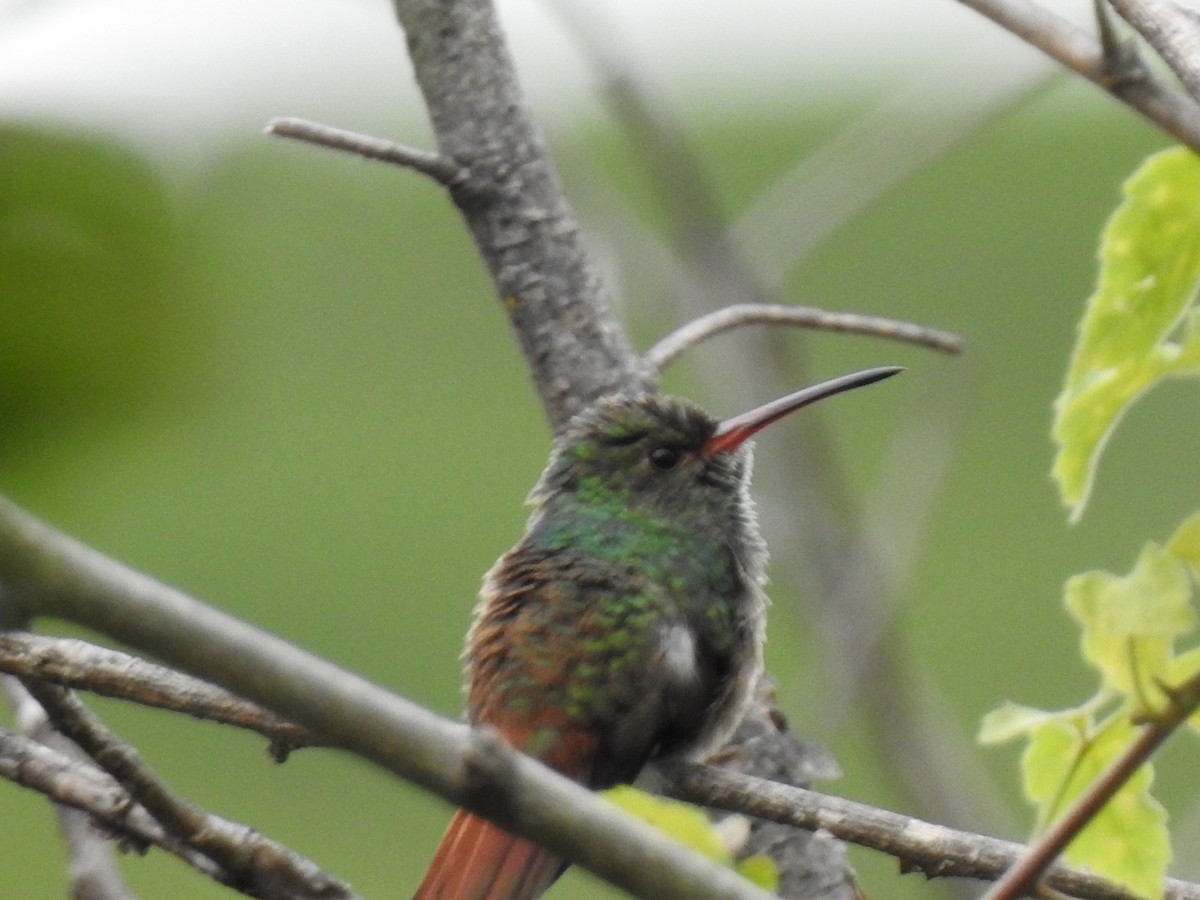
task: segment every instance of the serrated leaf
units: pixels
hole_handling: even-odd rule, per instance
[[[1065,589],[1065,605],[1083,629],[1081,641],[1084,656],[1101,674],[1106,685],[1146,705],[1150,699],[1156,697],[1155,680],[1168,678],[1175,637],[1190,631],[1195,625],[1195,612],[1191,605],[1191,586],[1183,563],[1159,546],[1149,543],[1144,548],[1130,574],[1122,577],[1099,571],[1087,572],[1069,579]]]
[[[1194,577],[1200,579],[1200,512],[1197,512],[1184,521],[1176,530],[1167,543],[1166,548],[1173,556],[1190,566]]]
[[[1134,401],[1165,376],[1200,374],[1200,332],[1189,313],[1200,276],[1200,159],[1182,147],[1152,155],[1124,185],[1124,199],[1108,221],[1101,238],[1098,286],[1087,302],[1064,388],[1055,403],[1055,419],[1052,434],[1058,448],[1052,474],[1073,521],[1080,518],[1090,492],[1099,456],[1116,423]],[[1190,321],[1181,344],[1169,339],[1187,317]]]

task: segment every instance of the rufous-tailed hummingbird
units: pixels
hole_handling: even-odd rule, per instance
[[[898,367],[880,367],[825,381],[719,423],[691,402],[655,395],[604,398],[575,417],[558,437],[549,462],[529,498],[534,509],[522,540],[488,571],[466,644],[467,715],[472,724],[490,726],[509,744],[584,785],[598,789],[633,780],[648,761],[673,754],[700,758],[722,747],[739,723],[760,673],[765,621],[764,568],[766,557],[748,490],[752,454],[746,440],[769,424],[812,402],[895,375]],[[552,853],[461,809],[453,818],[415,900],[527,900],[540,896],[567,866]]]

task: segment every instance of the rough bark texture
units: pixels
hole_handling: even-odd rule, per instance
[[[462,213],[510,321],[551,424],[556,431],[588,402],[612,392],[652,389],[653,383],[612,313],[605,289],[586,251],[578,221],[569,206],[540,136],[524,107],[515,72],[490,0],[398,0],[395,7],[405,33],[417,81],[426,101],[440,151],[466,168],[468,175],[450,194]]]
[[[405,33],[418,84],[424,96],[441,153],[465,168],[468,177],[448,187],[488,269],[521,348],[548,418],[556,431],[588,402],[610,392],[654,390],[654,371],[634,354],[583,243],[580,226],[566,199],[542,140],[525,109],[513,65],[490,0],[395,0],[397,14]],[[797,898],[847,898],[855,896],[841,844],[769,823],[758,823],[747,851],[770,853],[780,869],[782,896]],[[766,704],[750,714],[735,754],[739,766],[764,777],[807,777],[815,749],[789,735]]]

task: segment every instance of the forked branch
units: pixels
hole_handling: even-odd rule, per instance
[[[1167,84],[1138,62],[1135,55],[1122,57],[1108,53],[1102,43],[1065,19],[1029,0],[959,0],[1052,58],[1068,69],[1087,79],[1139,113],[1194,150],[1200,153],[1200,106],[1186,94]]]
[[[132,746],[120,740],[67,689],[32,678],[23,678],[22,684],[43,708],[56,730],[76,744],[128,792],[129,800],[144,808],[172,841],[213,861],[215,878],[237,887],[249,896],[273,900],[286,897],[351,898],[349,888],[300,855],[245,826],[209,814],[177,795],[154,773]]]
[[[71,758],[30,738],[0,727],[0,776],[44,795],[57,804],[82,811],[98,823],[133,846],[155,846],[178,857],[199,871],[224,884],[237,883],[232,874],[214,862],[208,855],[182,842],[164,829],[108,775],[89,763]],[[276,900],[285,896],[299,900],[356,900],[356,896],[344,885],[324,873],[315,864],[283,849],[290,860],[281,872],[273,873],[273,889],[263,893],[242,887],[244,893]],[[227,831],[241,829],[243,834],[253,833],[241,826],[210,816],[208,822],[217,829]],[[278,864],[282,856],[272,861]]]

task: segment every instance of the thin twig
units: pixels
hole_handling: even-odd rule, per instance
[[[1137,64],[1129,72],[1112,72],[1112,61],[1098,41],[1065,19],[1029,0],[958,0],[1100,87],[1191,148],[1200,152],[1200,106],[1184,93],[1166,84],[1143,67]]]
[[[271,868],[282,860],[269,854],[263,861],[264,876],[253,886],[231,881],[229,872],[219,867],[205,854],[184,844],[168,833],[108,775],[90,764],[77,760],[31,739],[0,727],[0,776],[46,796],[57,804],[82,811],[129,846],[140,848],[155,846],[178,857],[197,870],[221,883],[265,900],[358,900],[357,896],[344,885],[319,870],[313,863],[288,851],[284,869]],[[254,834],[244,827],[210,815],[208,824],[218,830]],[[262,845],[246,844],[246,853],[256,853]],[[304,878],[296,878],[297,865]]]
[[[1036,840],[984,897],[983,900],[1015,900],[1031,889],[1056,858],[1163,743],[1200,705],[1200,674],[1178,687],[1166,691],[1169,702],[1167,708],[1144,725],[1139,735],[1120,756],[1109,765],[1051,828]]]
[[[1194,14],[1167,0],[1108,0],[1112,6],[1154,49],[1180,79],[1194,99],[1200,99],[1200,32]]]
[[[55,802],[53,807],[68,855],[69,894],[77,900],[136,900],[122,878],[114,857],[113,844],[98,828],[90,815],[74,807]],[[51,727],[45,711],[15,677],[0,677],[14,711],[14,718],[24,737],[62,754],[78,753],[78,749]]]
[[[349,889],[308,860],[247,827],[208,814],[194,804],[179,797],[152,770],[133,747],[120,739],[66,689],[28,677],[21,681],[46,712],[56,729],[75,743],[123,787],[132,799],[148,812],[170,836],[210,858],[221,872],[220,878],[251,896],[267,898],[281,896],[345,897]]]
[[[646,363],[661,372],[684,352],[697,344],[731,329],[756,324],[785,325],[818,330],[865,335],[917,345],[953,354],[962,352],[963,339],[954,334],[907,322],[869,315],[831,311],[808,307],[748,303],[725,307],[695,319],[660,340],[645,355]]]
[[[948,828],[850,800],[703,765],[681,764],[665,768],[669,793],[679,799],[732,812],[768,819],[811,830],[823,829],[839,839],[894,856],[909,871],[921,871],[928,877],[955,877],[990,879],[998,878],[1026,848],[1015,843]],[[1086,871],[1058,863],[1047,873],[1046,884],[1071,896],[1093,900],[1134,900],[1137,896],[1120,885]],[[1168,878],[1163,896],[1169,900],[1199,900],[1200,885]]]
[[[276,761],[282,762],[292,750],[321,744],[311,733],[236,695],[203,681],[112,649],[100,647],[80,640],[14,632],[0,632],[0,672],[23,677],[32,677],[63,686],[195,717],[257,732],[270,740],[270,752]]]
[[[299,141],[410,169],[427,176],[447,188],[458,188],[470,178],[469,171],[450,158],[437,153],[407,146],[381,138],[354,132],[296,117],[278,117],[270,120],[264,128],[266,134]]]

